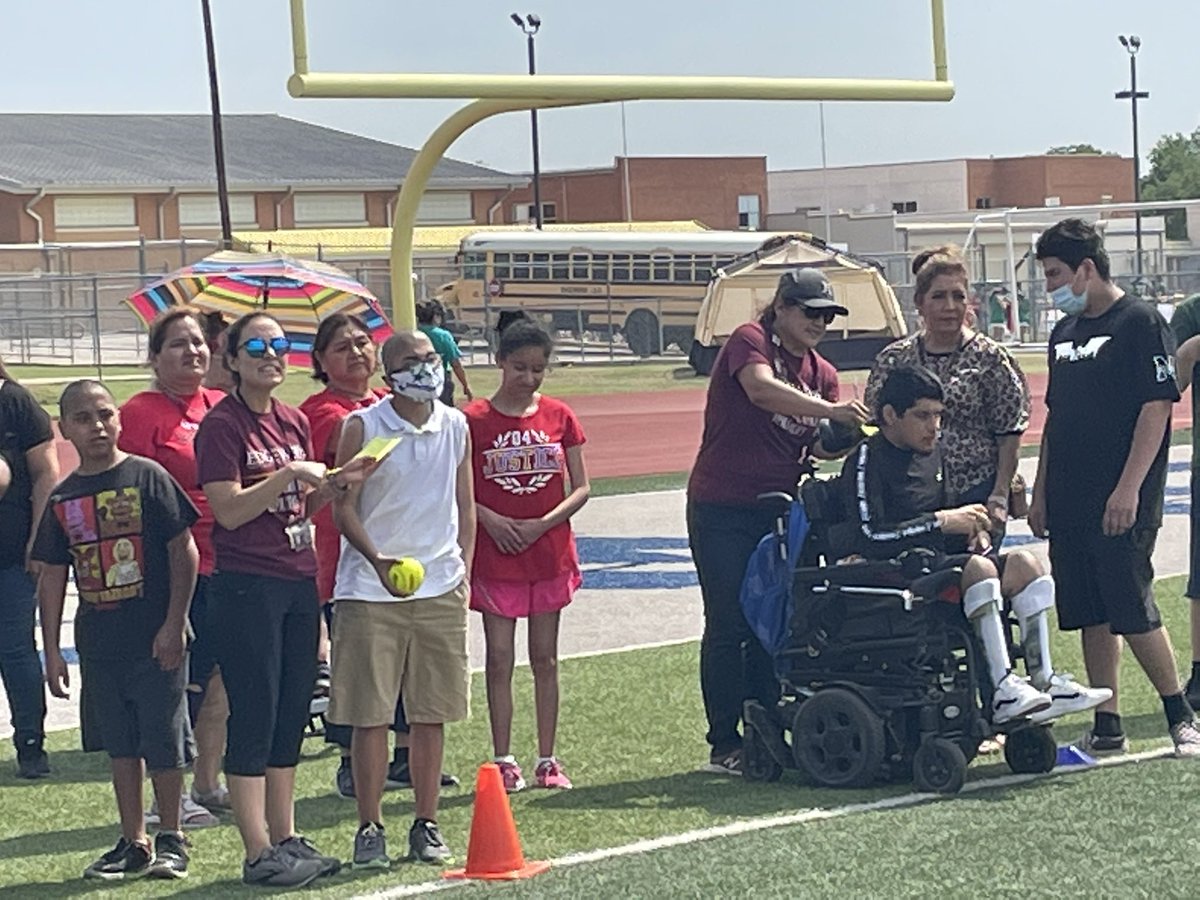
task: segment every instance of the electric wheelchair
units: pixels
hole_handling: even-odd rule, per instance
[[[773,660],[780,687],[780,700],[771,706],[749,699],[744,707],[743,775],[750,780],[776,781],[786,769],[797,769],[813,784],[828,787],[862,787],[877,781],[911,780],[922,791],[954,793],[964,785],[968,765],[984,740],[1004,732],[1006,763],[1016,773],[1047,773],[1056,763],[1058,748],[1048,725],[1034,726],[1025,718],[995,728],[981,711],[990,708],[990,683],[972,631],[959,606],[961,568],[947,568],[932,551],[910,551],[893,560],[834,563],[832,535],[855,524],[847,521],[837,481],[809,478],[801,483],[799,501],[783,493],[763,497],[782,506],[776,529],[761,542],[749,565],[740,598],[748,623]]]

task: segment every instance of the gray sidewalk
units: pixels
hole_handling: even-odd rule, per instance
[[[584,573],[584,586],[563,615],[559,653],[569,655],[699,637],[702,626],[700,597],[687,545],[682,490],[595,498],[574,519]],[[1189,448],[1175,447],[1171,454],[1172,463],[1167,485],[1164,523],[1154,557],[1158,576],[1187,573],[1189,555]],[[72,700],[49,699],[48,730],[58,730],[77,726],[78,667],[72,666]],[[1046,543],[1033,538],[1024,521],[1012,525],[1006,548],[1025,546],[1046,559]],[[471,662],[474,667],[483,666],[483,636],[478,615],[471,615]],[[12,734],[6,700],[0,697],[0,739]],[[1036,460],[1025,459],[1020,467],[1031,483],[1036,469]],[[518,660],[527,661],[525,634],[518,630]],[[64,626],[63,645],[73,646],[73,629],[69,622]],[[67,618],[74,616],[74,595],[68,598]],[[1186,635],[1175,635],[1176,642],[1187,641]]]

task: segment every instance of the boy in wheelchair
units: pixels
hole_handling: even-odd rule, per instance
[[[953,507],[946,496],[938,438],[944,390],[937,377],[922,367],[904,367],[891,372],[879,393],[875,413],[880,429],[850,454],[843,467],[838,493],[845,505],[846,521],[829,529],[834,558],[895,559],[906,551],[921,550],[936,553],[935,569],[962,568],[961,585],[962,609],[979,639],[992,689],[988,713],[994,726],[1027,716],[1035,725],[1098,706],[1111,696],[1110,689],[1085,687],[1066,674],[1054,672],[1050,657],[1048,611],[1054,607],[1054,583],[1036,557],[1024,550],[1000,555],[990,545],[988,512],[982,504]],[[1003,608],[1006,599],[1017,618],[1029,682],[1013,672]]]

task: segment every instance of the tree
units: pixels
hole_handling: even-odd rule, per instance
[[[1141,190],[1143,200],[1183,200],[1200,198],[1200,127],[1187,136],[1181,133],[1165,135],[1156,143],[1149,156],[1151,165],[1150,172],[1142,179]],[[1185,210],[1170,210],[1165,213],[1168,238],[1178,240],[1188,239]]]
[[[1079,144],[1071,144],[1051,147],[1047,152],[1048,155],[1106,155],[1105,152],[1091,144],[1087,143],[1081,143]]]

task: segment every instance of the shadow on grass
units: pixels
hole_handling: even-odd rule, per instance
[[[18,787],[35,787],[39,785],[102,782],[108,782],[111,778],[111,772],[107,755],[103,753],[86,753],[80,749],[70,750],[50,750],[49,757],[52,774],[48,779],[26,780],[17,778],[15,774],[15,759],[0,761],[0,789]]]
[[[357,821],[355,800],[340,797],[331,790],[329,794],[313,797],[298,797],[295,802],[297,820],[307,830],[342,827],[348,829],[348,834],[353,834],[353,824]],[[412,816],[412,790],[385,791],[382,802],[386,818],[397,820]],[[456,792],[443,791],[439,801],[440,808],[447,809],[469,806],[473,803],[473,792],[468,788],[459,787]],[[407,825],[403,831],[407,834]]]
[[[103,852],[112,846],[114,835],[120,833],[115,823],[115,807],[111,815],[114,821],[86,828],[43,831],[0,839],[0,860],[7,860],[50,855],[59,856],[76,852],[94,851]]]

